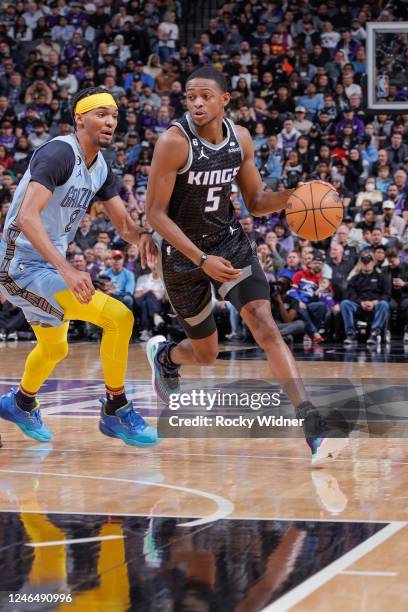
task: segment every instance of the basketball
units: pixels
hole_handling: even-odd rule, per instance
[[[302,238],[314,241],[322,240],[334,234],[336,230],[342,222],[343,216],[343,207],[342,202],[336,190],[327,184],[323,184],[317,181],[312,181],[297,188],[288,199],[288,204],[285,212],[288,225],[293,232]]]

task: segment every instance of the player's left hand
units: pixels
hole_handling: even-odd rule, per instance
[[[157,263],[157,248],[150,234],[142,234],[140,237],[139,248],[141,264],[142,269],[146,269],[147,266],[151,269],[155,267]]]

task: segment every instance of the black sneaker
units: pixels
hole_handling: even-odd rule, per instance
[[[348,445],[348,435],[345,430],[340,428],[334,424],[330,425],[326,419],[321,414],[316,407],[308,403],[298,410],[297,416],[303,420],[303,429],[306,440],[312,452],[312,467],[317,467],[323,464],[328,460],[333,459]]]
[[[379,331],[373,330],[370,334],[370,335],[366,342],[367,344],[373,346],[379,344],[381,341],[381,335]]]
[[[355,343],[356,339],[354,334],[349,332],[343,342],[345,346],[351,346]]]

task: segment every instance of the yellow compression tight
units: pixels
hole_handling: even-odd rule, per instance
[[[109,388],[114,389],[124,387],[128,353],[128,348],[133,326],[133,315],[129,309],[117,300],[97,290],[89,304],[80,304],[68,289],[57,293],[54,297],[64,311],[65,318],[69,320],[80,320],[92,323],[102,328],[103,333],[100,351],[105,383]],[[37,339],[37,344],[27,359],[21,385],[22,389],[30,394],[36,394],[43,383],[49,376],[58,362],[65,358],[68,352],[67,334],[69,321],[57,328],[51,327],[32,326]]]

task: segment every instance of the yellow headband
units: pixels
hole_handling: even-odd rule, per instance
[[[96,108],[103,106],[112,106],[117,108],[117,105],[113,96],[109,93],[97,93],[81,99],[76,105],[75,108],[75,112],[82,113],[86,113]]]

